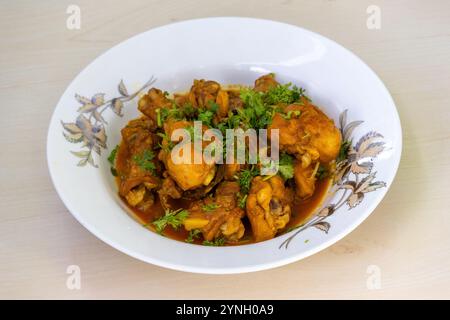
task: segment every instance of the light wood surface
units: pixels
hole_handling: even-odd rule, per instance
[[[450,1],[342,1],[302,1],[288,0],[266,1],[185,1],[90,1],[84,0],[56,1],[0,1],[0,146],[0,298],[177,298],[255,298],[278,299],[333,298],[450,298],[450,6]],[[352,233],[331,247],[309,258],[277,269],[249,274],[217,276],[192,274],[167,270],[138,261],[110,247],[88,232],[71,216],[58,197],[50,181],[46,163],[46,135],[51,113],[65,88],[81,69],[102,52],[133,35],[170,22],[209,16],[247,16],[277,20],[301,26],[327,36],[353,51],[374,69],[389,89],[397,105],[403,126],[404,146],[400,168],[392,187],[383,201],[370,217]],[[66,9],[69,4],[77,4],[81,9],[81,30],[66,29]],[[377,4],[381,10],[381,30],[369,30],[366,26],[367,6]],[[78,265],[81,269],[81,290],[69,290],[66,286],[68,265]],[[372,264],[380,268],[381,288],[372,290],[367,287],[368,269]]]

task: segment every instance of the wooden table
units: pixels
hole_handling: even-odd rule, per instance
[[[292,0],[256,1],[195,1],[191,0],[177,1],[33,1],[1,1],[0,20],[0,96],[1,100],[0,135],[1,154],[0,163],[0,298],[252,298],[281,299],[327,298],[450,298],[450,4],[448,0],[436,1],[296,1]],[[73,218],[56,194],[49,177],[46,162],[46,134],[51,114],[64,89],[82,68],[102,52],[133,35],[157,26],[176,21],[209,16],[247,16],[277,20],[305,27],[337,41],[357,54],[375,70],[387,86],[396,102],[403,126],[404,146],[399,172],[387,196],[371,216],[355,231],[328,249],[301,261],[273,270],[248,274],[219,276],[192,274],[167,270],[138,261],[115,250],[92,235]],[[67,8],[72,2],[81,8],[81,30],[70,30],[66,28]],[[81,290],[69,290],[66,285],[68,265],[78,265],[81,269]],[[373,30],[365,26],[369,15],[366,10],[373,3],[381,9],[381,28]],[[367,285],[374,273],[380,274],[380,289]]]

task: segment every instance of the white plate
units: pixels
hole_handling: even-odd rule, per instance
[[[400,159],[402,144],[401,126],[394,102],[383,84],[371,69],[352,53],[327,38],[295,26],[271,21],[245,18],[208,18],[177,23],[150,30],[125,41],[98,57],[73,80],[60,99],[52,117],[48,133],[47,150],[49,170],[57,192],[69,210],[81,224],[106,243],[131,256],[150,263],[177,270],[204,273],[238,273],[267,269],[293,262],[313,254],[333,244],[357,227],[375,208],[386,193],[394,178]],[[170,92],[188,89],[193,78],[207,78],[223,83],[251,84],[258,76],[269,72],[275,72],[280,82],[291,82],[305,88],[315,104],[321,107],[339,125],[339,114],[348,127],[355,127],[351,133],[353,154],[348,163],[347,172],[317,216],[303,227],[271,240],[255,244],[231,247],[209,247],[189,244],[163,237],[144,228],[122,209],[107,159],[109,152],[120,140],[120,129],[138,114],[134,93],[147,88],[149,79],[156,77],[155,86]],[[127,91],[117,88],[122,78]],[[96,148],[102,151],[100,156],[95,152]],[[99,112],[106,122],[100,121]],[[364,121],[359,123],[348,124],[354,121]],[[83,146],[83,139],[89,146]]]

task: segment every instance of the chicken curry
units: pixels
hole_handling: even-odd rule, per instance
[[[122,140],[108,158],[111,163],[111,170],[117,181],[119,195],[134,214],[148,228],[171,238],[196,244],[217,246],[243,244],[267,240],[301,225],[308,219],[323,199],[332,181],[336,160],[341,152],[342,142],[340,131],[336,128],[333,121],[311,102],[302,89],[290,84],[281,84],[276,81],[274,73],[257,78],[253,87],[235,86],[224,86],[214,81],[196,79],[187,93],[173,94],[152,88],[138,100],[138,109],[143,114],[139,118],[132,120],[121,130]],[[272,130],[278,130],[279,155],[276,175],[262,175],[261,163],[219,163],[203,161],[191,163],[176,163],[170,155],[176,145],[183,142],[179,139],[172,140],[172,133],[177,129],[192,130],[194,121],[201,121],[203,130],[214,128],[224,132],[228,129],[267,129],[269,137]],[[193,156],[199,151],[189,141]],[[210,141],[201,143],[208,145]]]

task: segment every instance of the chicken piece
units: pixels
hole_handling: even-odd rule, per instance
[[[291,115],[290,119],[287,119],[277,112],[274,116],[271,124],[268,128],[270,137],[271,130],[279,129],[279,142],[280,150],[293,154],[302,161],[303,166],[306,167],[312,162],[318,160],[322,163],[328,163],[336,158],[339,152],[341,144],[341,135],[339,130],[335,127],[334,122],[315,106],[310,103],[307,99],[303,99],[300,104],[293,104],[288,106],[284,109],[284,113]],[[295,112],[299,113],[297,116]]]
[[[122,140],[126,145],[128,149],[131,153],[138,153],[153,146],[156,136],[151,132],[155,127],[154,122],[150,119],[146,117],[142,117],[131,121],[121,130]]]
[[[218,165],[220,166],[216,166],[216,169],[214,178],[208,185],[202,186],[192,190],[188,190],[183,192],[183,198],[189,200],[198,200],[204,197],[218,184],[223,180],[225,171],[223,165]]]
[[[155,188],[153,187],[147,188],[145,183],[135,188],[130,190],[125,196],[125,198],[129,205],[138,209],[144,211],[150,208],[154,203],[155,199],[153,193],[149,191]]]
[[[319,166],[319,162],[309,164],[307,167],[304,167],[300,161],[296,160],[294,166],[294,178],[296,186],[296,195],[301,199],[305,199],[313,195],[314,191],[315,191],[316,175]]]
[[[202,149],[196,147],[194,142],[181,142],[170,151],[163,147],[168,143],[166,139],[164,139],[162,144],[163,148],[158,156],[164,163],[168,173],[171,177],[183,191],[192,190],[200,187],[209,185],[212,180],[214,179],[216,171],[216,166],[214,162],[209,162],[205,161]],[[167,136],[170,137],[175,129],[184,129],[193,125],[188,121],[175,121],[169,120],[163,125]],[[200,160],[199,163],[195,163],[196,158]],[[205,140],[203,148],[207,146],[207,145]],[[206,130],[206,127],[202,129]]]
[[[245,228],[241,220],[246,212],[237,206],[237,194],[239,191],[239,185],[235,182],[224,181],[219,185],[215,193],[215,197],[210,197],[194,202],[189,209],[190,215],[184,222],[184,226],[186,230],[200,229],[204,239],[210,241],[219,237],[223,237],[232,242],[237,241],[244,236]]]
[[[235,180],[237,175],[241,168],[241,164],[235,163],[231,164],[224,164],[225,171],[224,176],[225,180]]]
[[[160,110],[164,108],[172,108],[173,104],[166,96],[161,90],[155,88],[151,88],[148,93],[141,97],[138,103],[138,109],[145,115],[150,118],[156,123],[158,119],[157,110]]]
[[[223,209],[230,210],[238,206],[237,198],[237,194],[240,192],[240,188],[239,184],[235,181],[224,181],[219,185],[215,191],[216,196],[215,199],[215,203],[219,205]]]
[[[246,212],[252,227],[253,235],[256,242],[267,240],[273,238],[279,230],[284,228],[290,220],[293,197],[293,193],[291,189],[285,187],[283,179],[279,176],[274,176],[266,181],[260,176],[253,178],[250,191],[246,203]]]
[[[144,198],[146,191],[146,189],[144,185],[142,183],[139,187],[132,190],[125,195],[125,198],[127,201],[131,206],[135,206],[141,202]]]
[[[180,199],[182,196],[182,191],[176,184],[172,178],[165,172],[164,174],[165,178],[163,180],[161,184],[161,188],[158,191],[160,202],[162,206],[165,210],[169,209],[173,209],[170,203],[171,199]]]
[[[216,170],[216,167],[214,163],[209,164],[204,161],[202,151],[195,148],[193,143],[190,143],[188,147],[190,150],[191,155],[188,159],[188,155],[180,148],[179,156],[187,163],[176,163],[174,162],[170,153],[167,155],[165,160],[166,168],[169,174],[184,191],[194,189],[203,186],[207,186],[214,178]],[[202,159],[201,163],[195,165],[194,160],[197,153],[201,160]]]
[[[261,92],[266,92],[271,88],[278,86],[279,84],[275,79],[275,75],[272,73],[262,76],[255,80],[255,82],[254,91]]]
[[[189,94],[187,93],[174,93],[174,101],[177,106],[184,106],[188,104],[190,104],[189,98]]]
[[[180,136],[177,141],[173,141],[171,140],[172,136],[173,132],[178,129],[186,129],[193,126],[193,123],[189,121],[183,120],[175,120],[171,118],[166,120],[166,121],[163,125],[164,131],[167,138],[162,141],[162,146],[165,147],[172,141],[172,142],[177,143],[181,141],[182,139]]]
[[[241,98],[240,97],[240,90],[236,90],[235,89],[231,90],[228,90],[229,109],[229,111],[233,111],[234,110],[243,108],[243,102]]]
[[[218,106],[217,114],[216,115],[217,121],[219,121],[223,118],[224,118],[228,115],[229,107],[229,96],[227,91],[223,90],[219,90],[217,94],[216,101],[215,101]]]
[[[220,84],[214,81],[206,80],[200,79],[202,80],[195,80],[190,90],[189,95],[189,102],[195,107],[205,108],[208,107],[210,102],[215,102],[220,89]]]
[[[138,161],[135,161],[136,157],[140,157],[144,154],[151,155],[153,151],[152,150],[156,137],[150,130],[153,126],[152,120],[147,118],[142,118],[130,121],[126,127],[122,129],[122,140],[118,152],[115,167],[120,178],[119,190],[119,194],[124,197],[131,206],[145,208],[152,204],[154,199],[151,191],[158,187],[160,182],[152,170],[147,170],[140,165]],[[159,165],[156,159],[148,161],[152,161],[155,171]]]

